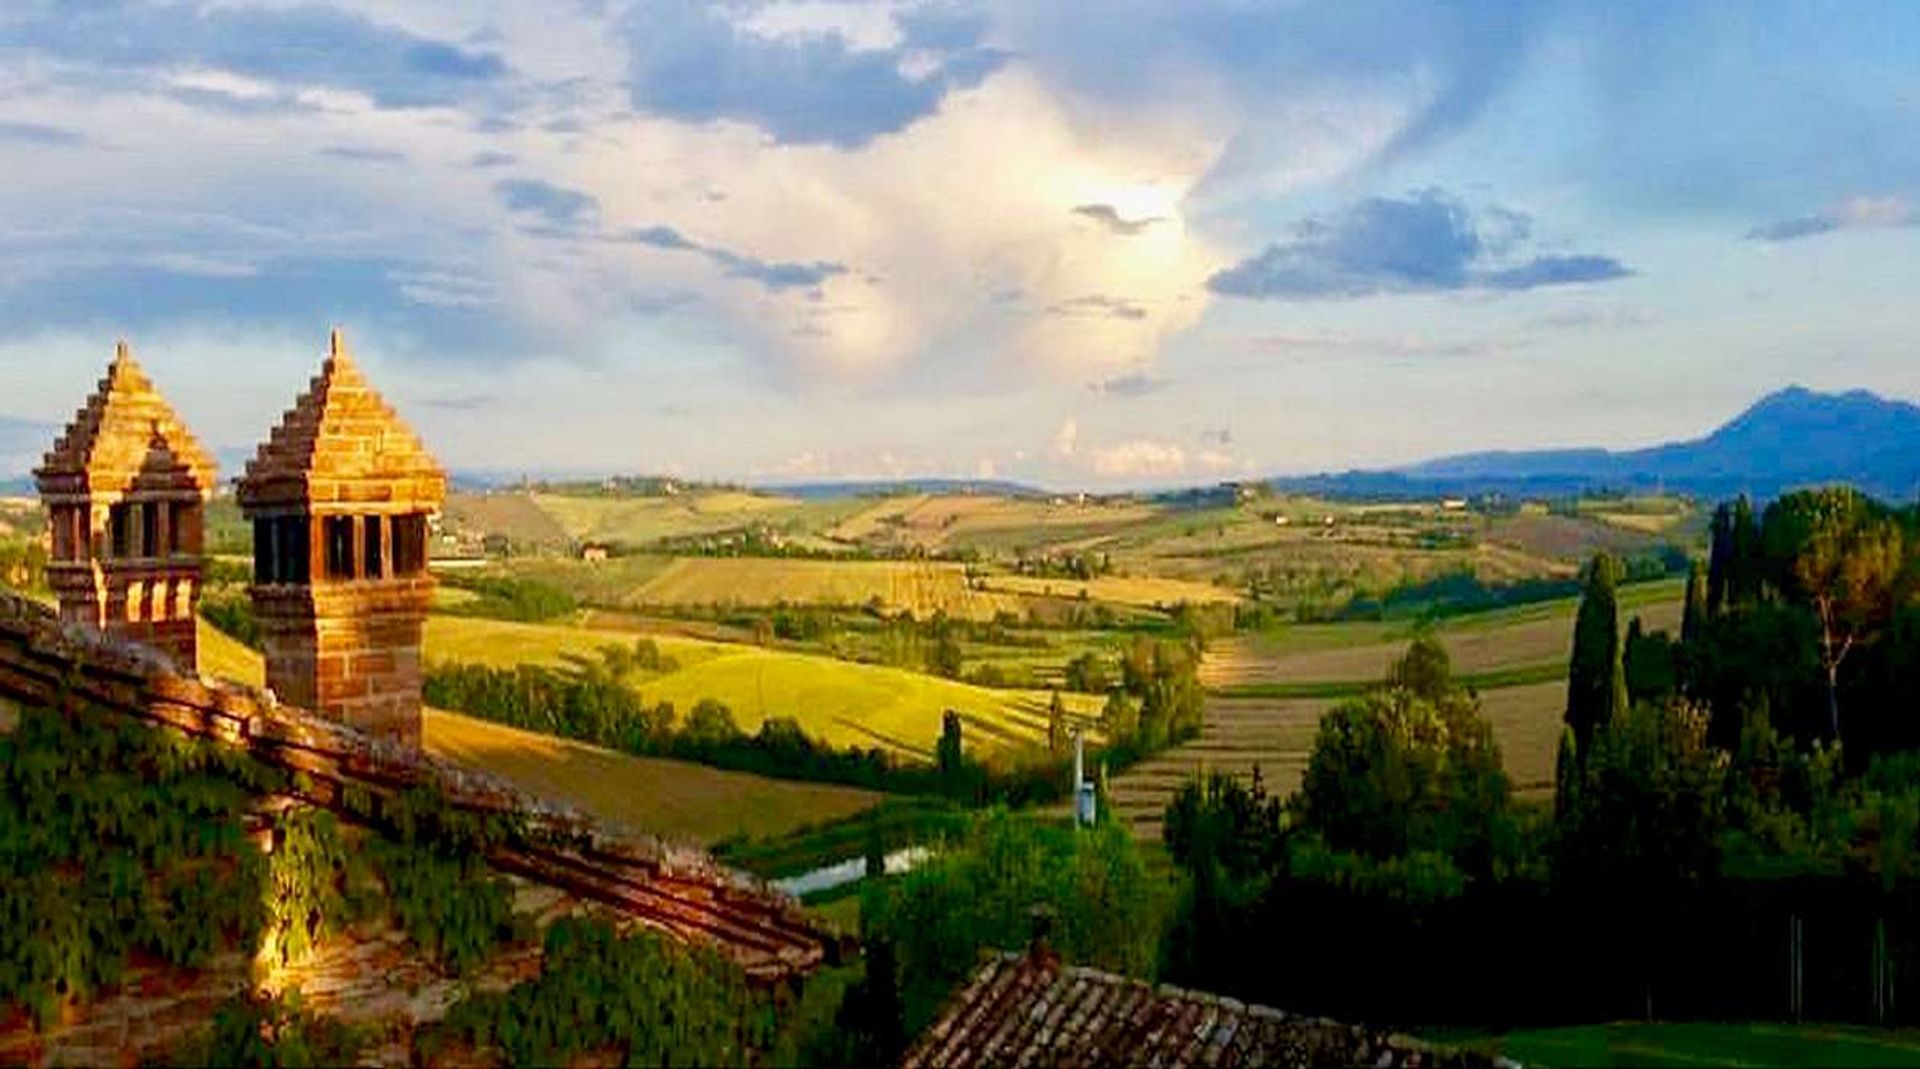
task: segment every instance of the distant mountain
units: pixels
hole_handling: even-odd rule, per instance
[[[1409,497],[1498,493],[1519,496],[1555,496],[1595,489],[1639,490],[1664,489],[1715,498],[1743,493],[1766,499],[1794,487],[1844,481],[1887,500],[1910,501],[1920,492],[1920,406],[1857,390],[1831,395],[1796,386],[1771,394],[1704,438],[1636,450],[1573,449],[1462,454],[1381,472],[1353,472],[1275,480],[1275,485],[1288,490],[1368,497]]]

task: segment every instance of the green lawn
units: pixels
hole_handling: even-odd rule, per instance
[[[1687,1022],[1683,1023],[1619,1023],[1513,1032],[1495,1037],[1434,1034],[1435,1041],[1495,1051],[1526,1065],[1559,1066],[1920,1066],[1920,1030],[1813,1024]]]

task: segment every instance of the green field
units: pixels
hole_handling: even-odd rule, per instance
[[[500,775],[528,793],[570,803],[602,819],[652,834],[708,844],[729,838],[781,836],[805,827],[844,818],[877,804],[881,795],[848,787],[777,780],[675,760],[638,757],[429,708],[424,714],[424,744],[429,753]],[[549,635],[528,635],[527,626],[434,617],[429,631],[450,632],[462,643],[545,651],[539,659],[554,659],[570,645]],[[258,654],[203,622],[200,628],[201,667],[205,674],[260,686],[264,671]]]
[[[882,747],[907,756],[930,758],[946,709],[960,712],[971,748],[977,753],[1017,750],[1045,741],[1048,692],[983,688],[901,669],[842,661],[822,656],[662,635],[652,637],[663,654],[679,662],[676,670],[644,678],[636,685],[647,701],[671,701],[683,716],[700,700],[710,698],[729,705],[740,728],[751,733],[767,717],[794,717],[808,734],[840,746]],[[591,656],[608,644],[632,645],[632,633],[553,625],[522,624],[474,618],[435,616],[428,620],[425,652],[429,661],[457,661],[507,667],[523,663],[563,665],[568,655]],[[1086,695],[1063,695],[1072,713],[1088,717],[1097,715],[1101,699]]]
[[[579,495],[543,493],[532,495],[531,501],[573,539],[602,541],[634,547],[649,545],[661,539],[703,535],[736,530],[755,523],[798,534],[829,527],[865,505],[856,499],[809,502],[777,495],[728,490],[701,490],[671,496]]]
[[[1014,750],[1045,744],[1048,692],[983,688],[897,668],[852,663],[819,656],[736,645],[700,663],[641,683],[638,688],[650,701],[670,701],[683,711],[704,697],[730,705],[741,728],[752,732],[766,717],[793,716],[807,733],[840,746],[880,747],[907,756],[930,759],[946,709],[960,712],[969,747],[974,753]],[[1089,719],[1098,715],[1101,699],[1090,695],[1064,694],[1070,712]]]
[[[970,588],[963,565],[922,561],[835,561],[762,558],[679,558],[632,593],[629,603],[646,606],[702,606],[761,607],[781,605],[817,605],[849,607],[877,604],[892,612],[908,612],[924,620],[938,611],[955,618],[986,620],[1003,611],[1021,613],[1023,604],[1019,597],[979,592]]]
[[[431,754],[497,774],[532,795],[568,802],[600,818],[642,832],[709,845],[728,838],[777,836],[856,814],[880,802],[882,795],[847,787],[772,779],[675,760],[634,756],[442,711],[428,710],[424,717],[424,746]]]
[[[1812,1024],[1689,1022],[1659,1023],[1626,1022],[1515,1032],[1499,1036],[1436,1033],[1431,1037],[1438,1042],[1497,1052],[1528,1066],[1638,1067],[1643,1066],[1771,1066],[1894,1067],[1920,1064],[1920,1030]]]

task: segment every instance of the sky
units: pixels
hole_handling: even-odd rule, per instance
[[[235,459],[264,436],[315,371],[336,325],[375,382],[450,469],[510,476],[629,472],[768,483],[947,475],[1104,490],[1381,466],[1474,449],[1646,444],[1701,435],[1767,392],[1792,384],[1920,396],[1920,3],[1603,0],[1097,3],[563,0],[9,0],[0,7],[0,472],[23,470],[90,391],[121,337],[203,440]]]

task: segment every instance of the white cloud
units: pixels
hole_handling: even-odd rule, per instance
[[[1187,468],[1187,455],[1181,447],[1173,444],[1143,439],[1138,439],[1111,446],[1094,449],[1089,456],[1090,469],[1095,475],[1103,478],[1126,480],[1167,477],[1183,474]]]
[[[1053,457],[1061,459],[1074,457],[1078,438],[1078,426],[1076,418],[1068,417],[1060,425],[1053,436],[1051,450]]]

